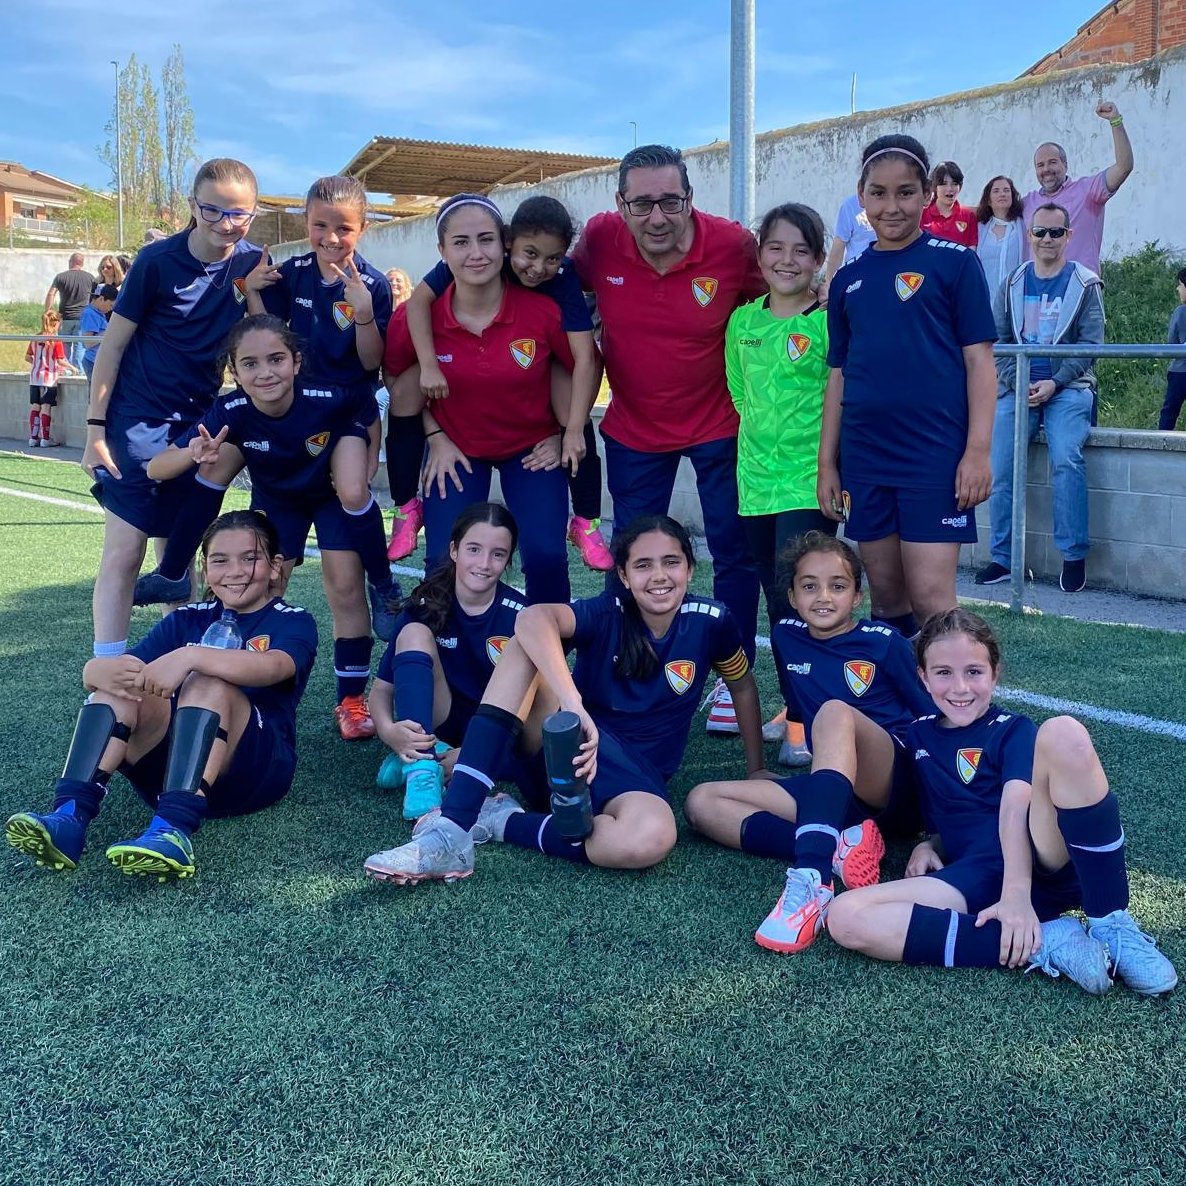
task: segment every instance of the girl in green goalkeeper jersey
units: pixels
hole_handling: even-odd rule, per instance
[[[772,622],[782,615],[786,600],[776,592],[775,559],[790,539],[813,529],[835,534],[838,525],[819,512],[816,496],[817,459],[824,392],[827,380],[827,318],[812,292],[812,282],[825,257],[823,222],[815,209],[791,202],[774,208],[763,217],[759,233],[759,263],[770,292],[733,312],[726,330],[726,368],[729,388],[740,417],[737,472],[740,511],[750,550],[759,572]]]

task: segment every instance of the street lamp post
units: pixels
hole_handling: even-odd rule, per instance
[[[124,244],[124,205],[122,155],[122,128],[118,61],[111,60],[110,64],[115,68],[115,110],[117,145],[117,214],[118,220],[117,227],[118,249],[122,251]]]

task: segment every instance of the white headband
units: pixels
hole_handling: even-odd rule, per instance
[[[435,221],[436,227],[439,231],[442,221],[455,210],[466,205],[475,205],[486,209],[494,215],[500,224],[505,221],[497,205],[487,198],[479,195],[459,195],[447,202],[438,214]]]
[[[866,168],[876,159],[887,154],[894,153],[906,156],[917,163],[922,170],[924,174],[928,174],[928,169],[922,160],[916,155],[908,149],[900,147],[887,147],[872,154],[865,160],[863,168]]]

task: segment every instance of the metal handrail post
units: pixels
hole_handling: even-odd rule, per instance
[[[1015,408],[1012,504],[1011,509],[1011,529],[1010,574],[1011,592],[1010,607],[1013,612],[1022,612],[1024,593],[1029,426],[1030,355],[1020,353],[1017,358],[1015,386],[1013,395]]]

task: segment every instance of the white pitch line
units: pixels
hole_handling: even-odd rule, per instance
[[[1014,701],[1047,711],[1095,720],[1107,724],[1186,741],[1186,724],[1169,721],[1123,711],[1103,708],[1086,703],[1000,686],[995,693],[999,698]],[[102,515],[102,510],[96,506],[0,486],[0,494]],[[393,574],[414,577],[424,577],[424,569],[392,564]],[[315,559],[320,557],[319,549],[310,545],[305,548],[305,557]],[[759,647],[769,649],[770,642],[767,636],[757,635],[756,642]]]

